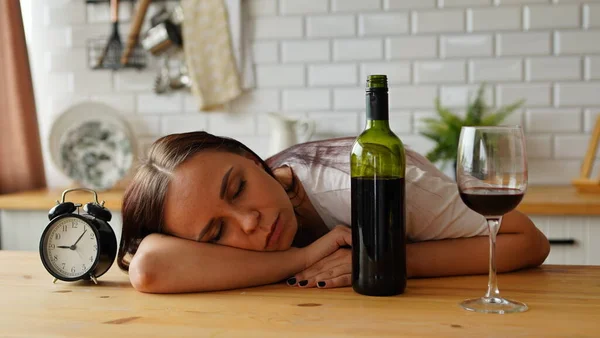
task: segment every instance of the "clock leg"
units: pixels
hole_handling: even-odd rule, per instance
[[[58,278],[54,278],[53,283],[54,285],[56,283],[57,279]]]
[[[96,277],[94,275],[90,275],[90,279],[96,284],[98,284]]]

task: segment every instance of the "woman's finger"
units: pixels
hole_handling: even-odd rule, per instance
[[[311,244],[307,247],[301,249],[305,257],[305,264],[306,268],[310,267],[324,258],[332,254],[341,247],[351,246],[352,240],[351,230],[345,226],[337,226],[328,233]]]
[[[298,282],[308,280],[313,277],[325,271],[327,271],[341,264],[346,264],[351,267],[352,260],[351,251],[348,249],[340,249],[333,254],[316,263],[309,268],[295,275],[292,280],[287,284],[291,285],[295,284],[290,282]]]
[[[294,276],[299,280],[305,279],[305,277],[310,277],[315,275],[322,271],[323,271],[340,264],[340,262],[346,262],[351,264],[351,251],[348,249],[338,249],[337,251],[330,255],[324,258],[310,267],[302,271]]]
[[[349,273],[344,275],[325,280],[321,280],[317,281],[317,284],[318,288],[331,288],[344,287],[351,286],[351,273]]]
[[[313,287],[317,286],[319,281],[324,281],[331,280],[340,276],[346,275],[351,273],[351,264],[342,263],[320,272],[318,274],[311,276],[299,281],[298,286],[303,287]]]

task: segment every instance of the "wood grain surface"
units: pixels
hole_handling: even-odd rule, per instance
[[[97,285],[84,282],[53,284],[51,276],[45,271],[36,252],[0,251],[0,337],[162,337],[379,337],[598,337],[600,332],[600,267],[586,266],[550,266],[499,275],[499,286],[505,296],[527,303],[531,309],[524,313],[501,315],[471,313],[457,306],[462,299],[482,296],[487,284],[487,276],[474,276],[410,280],[405,295],[379,298],[358,295],[348,288],[326,290],[293,288],[282,284],[220,292],[167,295],[139,293],[132,288],[127,277],[115,264]]]

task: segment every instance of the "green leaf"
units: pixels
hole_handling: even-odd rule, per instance
[[[471,126],[471,125],[475,126],[480,124],[483,117],[487,112],[489,108],[485,103],[484,95],[485,93],[485,83],[482,83],[478,89],[476,97],[472,104],[467,107],[467,115],[465,121],[465,125]]]
[[[439,118],[425,118],[421,120],[423,125],[419,133],[425,137],[435,142],[435,147],[425,155],[431,162],[442,162],[443,165],[456,160],[458,144],[460,134],[462,126],[494,126],[499,124],[515,110],[519,108],[523,103],[523,99],[507,106],[501,107],[495,112],[490,112],[490,107],[486,104],[484,96],[485,90],[485,82],[479,88],[475,98],[467,107],[466,115],[464,119],[454,113],[448,108],[442,106],[439,98],[434,99],[436,112]]]
[[[494,126],[498,125],[503,122],[506,118],[522,105],[526,100],[520,100],[512,104],[501,108],[496,112],[485,117],[482,121],[482,125],[487,126]]]

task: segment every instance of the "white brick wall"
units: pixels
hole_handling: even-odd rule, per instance
[[[385,47],[387,59],[408,59],[429,58],[436,57],[438,48],[437,38],[434,36],[404,36],[402,37],[387,38]]]
[[[596,31],[561,31],[557,32],[556,41],[556,46],[557,54],[570,54],[593,53],[600,54],[600,44],[597,42],[600,41],[600,30]]]
[[[457,32],[464,31],[465,27],[465,14],[463,10],[458,10],[453,9],[449,10],[444,10],[424,11],[414,12],[412,18],[413,32],[418,33],[449,32]]]
[[[497,55],[502,56],[529,55],[547,55],[551,53],[551,32],[532,32],[530,33],[501,33],[496,36],[496,50]]]
[[[301,62],[324,61],[328,61],[330,58],[330,42],[326,40],[312,40],[308,41],[292,41],[282,42],[282,62]]]
[[[526,121],[527,129],[532,132],[555,132],[559,133],[566,132],[579,132],[581,129],[581,113],[579,109],[552,109],[548,108],[546,109],[532,109],[527,111],[526,116]]]
[[[357,135],[364,126],[360,125],[359,127],[358,113],[346,112],[328,112],[327,114],[319,113],[308,113],[308,117],[316,121],[316,126],[315,133],[317,137],[322,138],[334,137],[351,136]]]
[[[355,11],[368,11],[379,10],[381,7],[381,0],[332,0],[332,11],[336,12]],[[326,1],[318,0],[321,1],[326,3]]]
[[[525,17],[526,29],[545,29],[568,28],[576,28],[580,26],[580,15],[581,11],[579,5],[557,5],[553,6],[537,5],[525,7]]]
[[[380,39],[338,39],[333,42],[333,61],[358,60],[375,60],[383,58],[383,41]]]
[[[303,86],[305,82],[305,73],[303,65],[257,65],[255,69],[256,71],[256,82],[259,87],[269,87],[292,86]]]
[[[527,80],[533,81],[556,80],[580,80],[582,75],[581,67],[582,63],[580,57],[534,57],[526,59],[527,75]]]
[[[309,78],[308,82],[310,86],[348,85],[357,85],[358,77],[357,64],[352,64],[336,63],[334,64],[322,64],[309,66]]]
[[[253,60],[255,64],[272,63],[277,63],[279,57],[278,50],[278,46],[277,42],[269,41],[259,41],[252,44],[252,54]]]
[[[408,13],[388,13],[384,14],[377,14],[359,15],[359,35],[378,35],[395,34],[406,33],[409,31],[408,18]]]
[[[440,57],[459,57],[482,56],[492,56],[493,52],[493,39],[492,35],[469,34],[471,35],[458,35],[442,36],[440,46]]]
[[[436,0],[384,0],[384,8],[387,10],[392,10],[413,9],[428,8],[432,8],[436,7]],[[344,0],[338,0],[341,1],[346,1]]]
[[[471,82],[488,82],[511,81],[521,81],[523,73],[522,68],[522,62],[520,58],[505,58],[503,59],[483,59],[471,61],[470,66]]]
[[[330,93],[329,89],[290,89],[283,91],[282,101],[284,110],[293,111],[320,110],[329,110],[331,105],[330,100]]]
[[[277,9],[277,0],[254,0],[252,1],[248,1],[249,5],[248,7],[249,13],[252,16],[268,15],[272,15],[276,13]]]
[[[334,15],[330,16],[323,16],[307,17],[307,33],[308,37],[342,37],[355,35],[356,28],[355,21],[355,17],[352,15]]]
[[[89,100],[104,102],[120,110],[130,123],[144,146],[163,134],[202,129],[239,138],[261,154],[267,154],[269,129],[266,111],[280,111],[295,117],[311,117],[319,122],[314,139],[357,134],[364,126],[364,86],[367,74],[382,73],[389,75],[391,126],[411,148],[426,153],[434,144],[418,134],[423,117],[435,116],[434,99],[438,96],[443,104],[462,114],[468,97],[473,95],[482,81],[489,83],[484,96],[491,106],[508,104],[522,98],[527,99],[524,108],[514,113],[506,122],[522,124],[527,134],[531,184],[567,184],[577,175],[590,133],[600,112],[600,0],[246,0],[257,89],[246,93],[219,112],[197,112],[195,97],[182,93],[156,96],[151,90],[156,73],[155,59],[147,70],[109,72],[88,70],[86,60],[86,40],[105,35],[110,31],[107,6],[85,5],[83,1],[50,2],[35,0],[42,12],[36,25],[39,36],[30,42],[36,51],[32,56],[34,70],[45,91],[36,93],[42,131],[47,131],[52,118],[74,103]],[[121,4],[121,39],[126,39],[131,13],[129,5]],[[65,185],[60,177],[49,177],[50,184]]]
[[[584,7],[586,10],[588,17],[588,27],[592,27],[596,28],[600,27],[600,4],[591,4]]]
[[[328,4],[326,1],[318,0],[306,0],[302,1],[290,0],[280,0],[280,13],[284,14],[303,14],[320,13],[327,12],[328,8]]]
[[[302,36],[303,32],[303,22],[301,17],[293,17],[264,17],[256,18],[254,22],[254,36],[256,39],[269,38],[275,39],[276,38],[297,38]]]
[[[487,8],[475,8],[469,10],[472,22],[472,31],[494,31],[517,30],[521,29],[522,17],[522,11],[520,7],[504,7],[502,8],[491,7]]]
[[[427,61],[415,62],[414,71],[414,79],[415,83],[460,83],[465,81],[466,77],[465,62],[453,60],[451,61]]]

